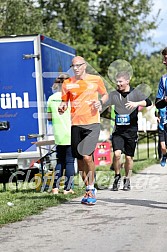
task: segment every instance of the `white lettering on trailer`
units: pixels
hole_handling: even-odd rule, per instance
[[[16,96],[16,93],[5,93],[7,94],[2,93],[0,99],[0,107],[3,109],[7,109],[24,108],[29,108],[29,97],[28,92],[24,92],[23,94],[23,98],[19,96]]]

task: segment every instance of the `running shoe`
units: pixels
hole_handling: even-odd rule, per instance
[[[130,183],[130,179],[128,178],[124,178],[123,183],[123,190],[128,191],[131,189]]]
[[[63,193],[65,195],[70,194],[74,194],[74,192],[71,188],[70,190],[64,190]]]
[[[117,175],[115,175],[114,180],[113,186],[112,189],[114,191],[118,191],[119,187],[120,187],[121,179],[121,175],[119,174]]]
[[[59,189],[58,188],[54,188],[53,190],[52,188],[52,194],[58,194],[59,193]]]
[[[96,189],[88,190],[87,190],[84,196],[81,201],[82,204],[91,205],[95,205],[95,204],[97,200],[96,199],[96,195],[97,189],[95,188]]]
[[[163,156],[160,163],[163,168],[166,164],[166,156]]]

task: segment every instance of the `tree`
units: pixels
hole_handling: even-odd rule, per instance
[[[162,75],[165,74],[165,68],[163,64],[162,63],[162,57],[159,51],[149,56],[138,53],[137,57],[136,57],[131,61],[133,70],[133,75],[132,80],[131,82],[134,87],[138,85],[143,83],[149,85],[152,91],[150,98],[154,101],[157,92],[159,80]]]
[[[9,35],[13,34],[22,35],[40,33],[64,43],[70,45],[76,49],[78,55],[82,55],[96,71],[100,73],[109,83],[111,82],[107,75],[108,67],[110,63],[118,59],[122,59],[128,61],[133,67],[134,72],[132,81],[134,85],[144,82],[149,84],[155,90],[152,86],[157,83],[162,71],[159,66],[159,59],[160,55],[156,55],[148,56],[136,51],[137,45],[144,40],[152,40],[144,35],[150,31],[156,29],[156,23],[159,13],[157,9],[157,15],[152,20],[148,22],[147,17],[151,11],[152,5],[152,0],[100,0],[98,4],[94,1],[90,0],[7,0],[1,0],[0,7],[0,35]]]
[[[137,1],[133,0],[119,0],[121,1],[113,0],[102,0],[99,4],[97,14],[94,18],[96,22],[93,28],[94,38],[94,43],[97,45],[96,49],[96,53],[99,55],[98,59],[102,74],[105,75],[107,71],[107,65],[113,61],[117,59],[123,59],[129,61],[136,55],[136,48],[139,43],[145,40],[144,36],[146,32],[156,28],[155,20],[149,22],[146,18],[151,11],[151,0],[141,0]]]
[[[94,44],[94,36],[92,28],[93,24],[93,20],[90,14],[90,0],[83,0],[85,1],[77,0],[74,1],[70,0],[65,0],[61,1],[59,0],[55,0],[47,1],[39,0],[38,2],[40,7],[43,11],[43,15],[46,29],[45,30],[45,34],[62,42],[68,44],[72,46],[77,50],[77,54],[84,56],[86,60],[98,70],[100,70],[97,64],[98,60],[97,59],[98,55],[96,53],[96,44]]]
[[[39,8],[35,7],[35,2],[37,1],[29,0],[5,0],[7,1],[2,0],[0,4],[0,19],[1,23],[0,28],[0,35],[14,35],[12,34],[21,35],[37,33],[43,31],[43,23],[41,17],[41,11]]]

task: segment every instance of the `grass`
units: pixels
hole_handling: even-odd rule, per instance
[[[69,201],[74,198],[81,196],[84,192],[84,188],[83,183],[79,175],[76,175],[75,178],[74,188],[75,194],[73,195],[64,195],[61,193],[57,195],[53,195],[48,192],[37,192],[35,189],[35,182],[26,183],[28,182],[19,182],[18,187],[18,192],[16,192],[15,183],[8,183],[5,193],[3,190],[3,186],[4,185],[0,184],[0,196],[1,194],[0,201],[0,226],[5,224],[14,222],[22,220],[27,217],[34,214],[38,214],[47,208],[50,207],[56,206],[62,203]],[[114,172],[110,170],[110,165],[106,166],[100,166],[96,168],[96,186],[100,189],[106,189],[110,185],[113,180]],[[134,174],[143,169],[157,162],[156,160],[152,158],[153,159],[136,161],[134,163],[133,172]],[[124,175],[124,169],[122,169],[120,174]],[[13,206],[8,206],[9,202],[13,204]]]
[[[25,183],[21,182],[18,186],[19,186],[19,191],[9,189],[9,183],[5,192],[3,192],[2,184],[0,191],[1,195],[0,200],[0,226],[9,223],[19,221],[23,219],[28,216],[35,214],[38,214],[45,209],[49,207],[56,206],[62,203],[64,203],[70,200],[75,197],[80,196],[83,192],[83,188],[78,188],[76,187],[75,191],[75,195],[63,195],[63,193],[58,195],[53,195],[50,193],[43,191],[45,192],[36,192],[36,190],[29,188],[35,186],[32,182],[30,186],[30,184],[26,182]],[[9,202],[13,204],[13,206],[8,206]]]

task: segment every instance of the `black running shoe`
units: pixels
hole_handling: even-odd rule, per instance
[[[130,181],[130,179],[128,178],[124,178],[123,182],[124,186],[123,184],[123,190],[127,191],[131,190]]]
[[[114,180],[113,186],[112,190],[114,191],[118,191],[119,187],[120,187],[121,179],[121,175],[119,174],[117,175],[115,175]]]

